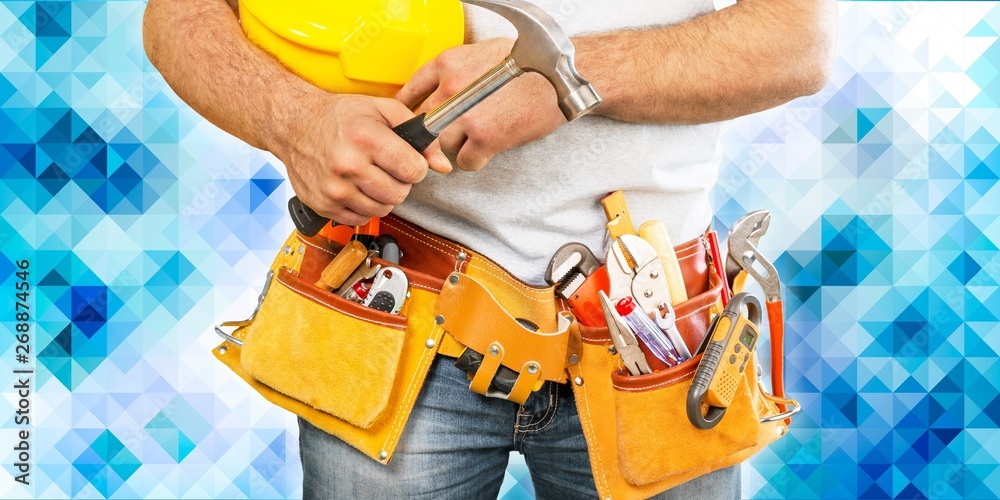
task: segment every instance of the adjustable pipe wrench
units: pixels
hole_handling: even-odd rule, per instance
[[[748,214],[737,221],[730,230],[728,243],[729,251],[726,264],[726,272],[730,287],[735,295],[743,290],[747,275],[752,276],[761,286],[765,295],[768,320],[770,329],[772,366],[771,374],[774,396],[784,397],[783,372],[781,360],[783,356],[783,333],[784,323],[779,276],[773,264],[762,256],[757,249],[760,238],[766,233],[770,220],[770,213],[765,210],[759,210]],[[785,411],[784,405],[779,405],[780,411]]]

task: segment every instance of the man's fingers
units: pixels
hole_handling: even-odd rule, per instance
[[[408,184],[413,184],[421,181],[426,175],[428,168],[428,162],[423,156],[402,139],[390,130],[376,132],[373,138],[373,143],[379,145],[371,150],[371,161],[399,181]]]
[[[397,93],[395,97],[398,101],[402,102],[406,107],[411,109],[419,103],[425,97],[431,94],[438,86],[440,82],[440,77],[437,64],[432,60],[421,67],[412,75],[410,79]]]
[[[482,150],[478,148],[471,141],[467,141],[457,155],[456,161],[458,168],[464,171],[478,171],[485,167],[491,157]]]
[[[387,125],[391,128],[396,126],[414,117],[414,113],[409,108],[398,101],[386,98],[376,100],[376,104],[378,111],[385,119]]]
[[[376,165],[367,165],[365,168],[366,174],[355,181],[357,188],[366,196],[379,203],[391,206],[396,206],[402,203],[409,193],[411,185],[399,181]]]
[[[357,226],[365,224],[372,218],[370,217],[364,216],[346,208],[341,208],[333,213],[330,218],[333,221],[339,224],[350,226]]]
[[[430,169],[441,174],[447,174],[452,170],[452,166],[451,162],[441,149],[439,142],[435,140],[423,153],[424,157],[427,159]]]
[[[306,202],[308,206],[324,217],[328,218],[337,223],[352,226],[360,225],[366,223],[371,216],[362,215],[354,210],[347,207],[341,202],[332,200],[325,197],[314,202]]]
[[[350,211],[365,217],[365,220],[372,217],[382,217],[388,215],[390,211],[394,208],[392,205],[381,203],[369,197],[356,188],[353,191],[344,202],[344,208]]]
[[[450,154],[455,154],[459,152],[468,139],[468,137],[460,127],[455,126],[451,126],[442,131],[437,141],[441,150]]]

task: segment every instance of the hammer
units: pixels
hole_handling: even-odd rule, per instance
[[[465,3],[479,6],[500,14],[516,27],[518,35],[510,54],[500,63],[457,94],[430,112],[422,114],[392,128],[396,133],[418,151],[424,151],[444,129],[505,84],[527,71],[535,72],[544,76],[556,90],[559,106],[567,121],[571,121],[590,112],[601,103],[601,99],[589,82],[580,77],[574,66],[574,47],[569,38],[552,18],[538,7],[523,0],[460,0]],[[288,209],[299,232],[312,237],[330,221],[301,202],[296,196],[288,202]]]

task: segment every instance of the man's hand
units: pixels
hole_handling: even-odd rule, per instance
[[[362,225],[372,217],[384,217],[405,199],[412,186],[426,176],[428,167],[443,174],[451,170],[450,161],[433,145],[421,155],[390,129],[415,115],[397,100],[356,95],[337,95],[324,92],[314,92],[294,103],[289,103],[282,133],[277,134],[273,152],[286,164],[291,185],[301,201],[320,214],[345,225]]]
[[[288,71],[278,61],[250,43],[240,28],[233,1],[213,0],[149,0],[144,17],[143,38],[149,58],[180,97],[212,123],[257,147],[271,151],[287,165],[291,185],[302,201],[322,215],[351,226],[364,223],[372,216],[383,216],[404,199],[412,185],[424,177],[428,168],[441,172],[451,171],[451,164],[434,144],[422,156],[389,129],[414,116],[407,107],[395,100],[351,95],[330,95]]]
[[[445,152],[455,154],[458,167],[463,170],[480,170],[497,153],[532,142],[544,137],[567,122],[558,107],[554,89],[541,75],[527,72],[506,85],[445,129],[439,136],[440,147]],[[410,108],[419,103],[416,113],[429,111],[453,96],[504,59],[510,52],[514,39],[494,38],[477,43],[464,45],[447,50],[419,69],[396,95],[397,99]]]

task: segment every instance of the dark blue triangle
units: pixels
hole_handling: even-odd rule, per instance
[[[45,171],[38,175],[39,184],[44,187],[53,197],[68,184],[70,180],[69,176],[53,162]]]
[[[926,500],[928,497],[918,488],[911,482],[894,498],[900,499],[915,500]]]
[[[70,137],[71,133],[71,110],[65,110],[61,116],[56,120],[54,120],[52,125],[46,133],[42,135],[38,142],[42,144],[69,144],[71,141]]]
[[[38,286],[69,286],[68,281],[55,269],[53,269],[41,280],[38,282]]]
[[[140,183],[143,179],[126,163],[117,168],[108,178],[109,182],[122,193],[128,193]]]
[[[281,179],[258,179],[254,178],[256,179],[251,179],[251,183],[253,183],[265,196],[269,196],[282,184],[283,180]]]

